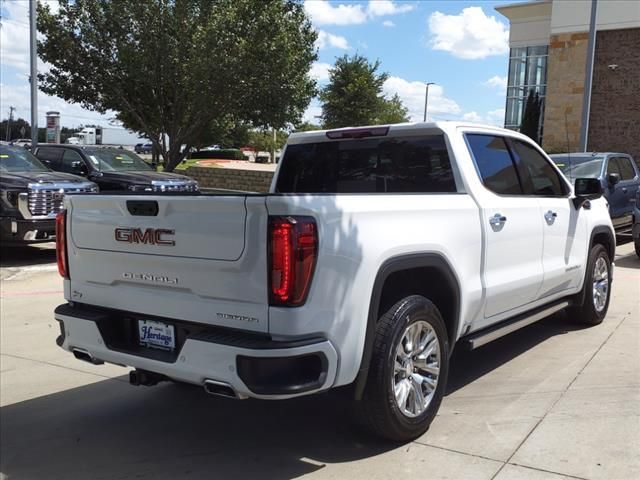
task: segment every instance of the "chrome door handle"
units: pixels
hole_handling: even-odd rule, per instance
[[[555,220],[557,217],[557,213],[550,210],[545,213],[544,217],[546,221],[549,225],[553,224]]]
[[[497,213],[493,216],[489,220],[490,225],[495,226],[499,226],[503,224],[507,221],[507,217],[499,213]]]

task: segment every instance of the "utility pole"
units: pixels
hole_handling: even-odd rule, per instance
[[[431,85],[435,85],[436,84],[432,82],[428,82],[427,84],[426,82],[425,100],[424,113],[424,117],[423,121],[426,122],[427,120],[428,97],[429,90],[429,86]]]
[[[585,76],[582,117],[580,139],[580,152],[586,152],[588,147],[588,134],[591,100],[591,94],[596,37],[597,0],[591,0],[591,9],[590,24],[587,51],[587,62]]]
[[[30,76],[31,98],[31,143],[32,149],[36,147],[38,141],[37,100],[37,66],[36,19],[36,0],[30,0],[29,6],[30,28]]]
[[[8,142],[12,139],[10,138],[11,132],[11,127],[10,127],[12,120],[13,111],[15,111],[15,107],[11,106],[9,108],[9,114],[6,131],[6,141]]]
[[[275,155],[276,151],[277,132],[275,128],[273,128],[273,138],[272,155],[271,159],[272,163],[276,163],[276,159]]]

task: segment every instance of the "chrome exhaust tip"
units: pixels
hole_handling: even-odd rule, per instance
[[[90,353],[84,349],[73,347],[72,352],[77,359],[90,363],[94,365],[99,365],[104,364],[104,361],[96,358]]]
[[[220,396],[228,398],[238,399],[242,399],[246,397],[237,394],[237,393],[230,384],[227,383],[209,379],[206,379],[203,384],[205,391],[209,394]]]

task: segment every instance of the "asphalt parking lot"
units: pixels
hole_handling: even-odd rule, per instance
[[[3,251],[0,260],[1,295],[0,354],[0,479],[276,478],[356,478],[379,479],[409,477],[429,479],[632,479],[640,478],[640,263],[630,243],[618,247],[611,305],[603,325],[583,329],[561,313],[472,352],[455,352],[448,390],[438,416],[427,433],[416,441],[400,446],[377,442],[353,426],[350,412],[338,394],[328,394],[282,402],[235,401],[206,395],[201,388],[166,383],[153,387],[133,387],[128,384],[127,369],[113,365],[94,366],[78,361],[55,345],[58,328],[51,311],[64,301],[52,246]]]

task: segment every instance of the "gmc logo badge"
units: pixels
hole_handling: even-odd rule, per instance
[[[175,241],[163,237],[176,234],[174,230],[148,228],[144,230],[137,228],[115,228],[115,240],[119,242],[130,243],[156,245],[175,246]]]

